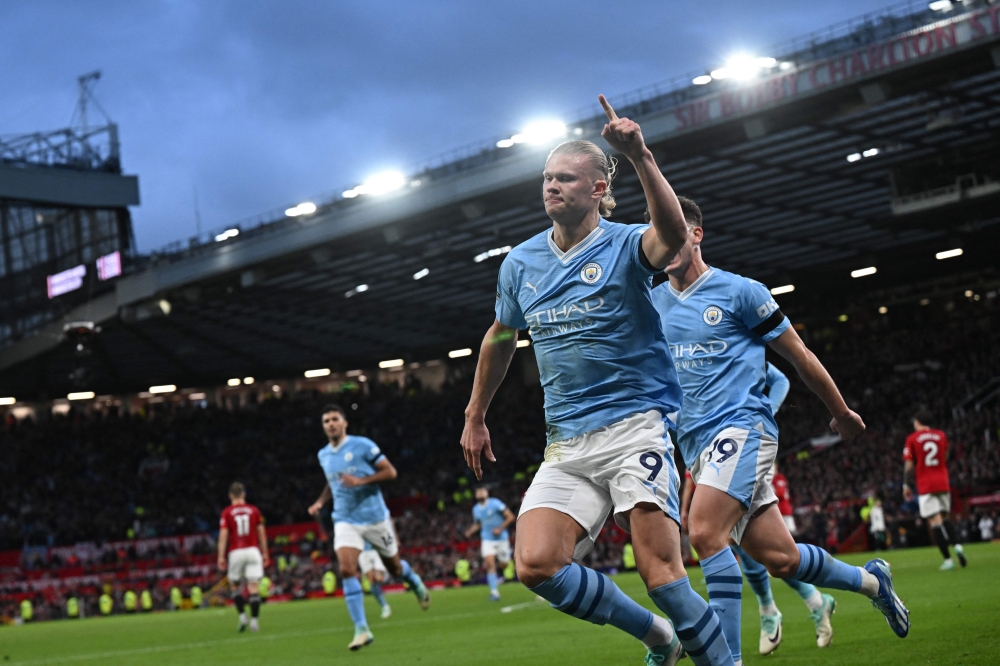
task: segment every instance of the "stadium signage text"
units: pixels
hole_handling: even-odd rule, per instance
[[[713,94],[675,108],[672,117],[667,120],[667,132],[679,132],[763,109],[799,96],[818,92],[827,87],[859,80],[889,70],[965,48],[985,39],[1000,36],[1000,4],[950,20],[938,22],[853,52],[805,65],[795,71],[776,75],[749,86]]]

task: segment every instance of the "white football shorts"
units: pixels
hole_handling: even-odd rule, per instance
[[[358,558],[358,563],[360,570],[363,575],[367,575],[371,571],[376,571],[381,572],[386,576],[388,575],[387,571],[378,552],[374,550],[363,550]]]
[[[618,525],[630,533],[630,526],[624,514],[640,503],[656,504],[679,525],[678,494],[679,476],[674,463],[674,447],[667,430],[667,421],[659,411],[654,409],[643,413],[636,413],[615,424],[599,428],[567,440],[548,444],[543,461],[522,501],[519,517],[535,508],[550,508],[571,516],[586,532],[574,550],[574,559],[581,559],[590,553],[611,509]]]
[[[940,513],[949,514],[951,509],[951,494],[947,493],[938,493],[922,494],[918,496],[919,511],[921,518],[929,518]]]
[[[398,553],[398,542],[391,518],[378,523],[362,525],[343,522],[336,522],[334,526],[334,550],[346,547],[364,551],[366,540],[381,556],[392,557]]]
[[[483,558],[490,556],[494,556],[499,563],[508,563],[511,559],[511,549],[509,540],[505,539],[501,540],[481,540],[481,554]]]
[[[734,541],[739,544],[748,523],[759,510],[778,501],[770,482],[773,477],[772,470],[778,447],[778,442],[759,430],[729,427],[718,433],[710,446],[705,449],[695,462],[691,471],[696,484],[710,486],[728,494],[737,500],[746,508],[746,512],[730,533]]]
[[[231,584],[237,585],[243,581],[256,582],[264,576],[262,554],[257,546],[231,550],[228,554],[228,568],[227,577]]]

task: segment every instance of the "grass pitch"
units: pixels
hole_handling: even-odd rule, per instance
[[[237,614],[230,608],[42,623],[0,628],[0,658],[2,666],[56,664],[146,665],[179,664],[424,664],[433,665],[504,664],[641,664],[645,652],[639,643],[610,627],[596,627],[551,610],[518,583],[502,586],[503,601],[489,604],[485,586],[435,592],[430,611],[422,612],[411,594],[389,596],[393,617],[380,621],[374,600],[365,600],[376,641],[356,654],[345,649],[353,633],[343,599],[276,604],[262,607],[260,633],[236,634]],[[1000,545],[968,546],[969,568],[939,573],[940,555],[932,548],[889,553],[898,591],[911,610],[912,628],[909,637],[900,641],[860,595],[839,592],[833,644],[824,650],[816,649],[813,625],[800,598],[780,581],[773,581],[775,598],[784,615],[785,639],[777,652],[765,658],[757,654],[759,629],[756,602],[748,586],[744,588],[743,644],[745,664],[845,665],[916,664],[953,665],[1000,664]],[[653,609],[637,574],[617,575],[618,586],[646,606]],[[692,580],[698,592],[706,593],[700,571],[692,570]],[[847,561],[861,565],[869,556],[850,556]]]

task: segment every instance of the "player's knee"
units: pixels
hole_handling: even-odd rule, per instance
[[[798,568],[799,560],[796,554],[793,558],[792,554],[775,551],[768,554],[766,561],[762,562],[770,575],[776,578],[793,578]]]
[[[529,588],[533,588],[543,583],[557,573],[566,564],[553,561],[549,558],[539,557],[533,557],[529,555],[517,559],[515,565],[518,578],[522,584]]]
[[[691,545],[697,552],[701,558],[710,556],[728,547],[729,533],[719,534],[718,531],[707,525],[698,525],[690,524],[689,537]]]
[[[352,563],[342,562],[340,565],[340,570],[341,578],[346,578],[357,577],[359,573],[357,565]]]

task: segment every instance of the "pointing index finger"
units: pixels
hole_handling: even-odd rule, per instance
[[[609,120],[612,121],[619,120],[614,110],[608,102],[604,95],[600,93],[599,97],[599,101],[601,105]]]

